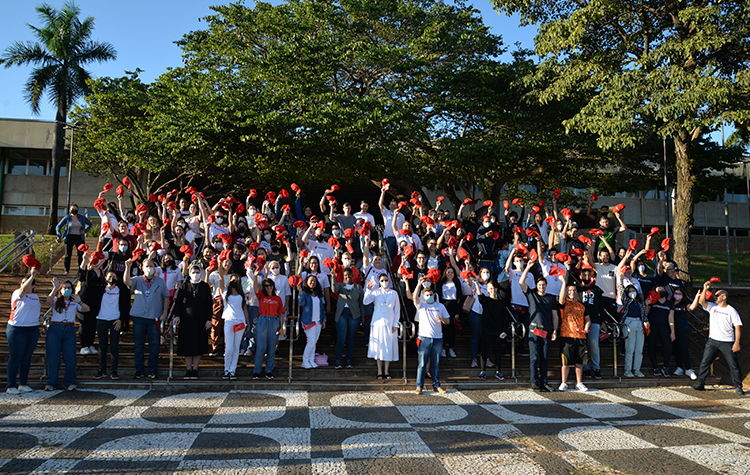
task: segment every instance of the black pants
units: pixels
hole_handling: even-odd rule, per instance
[[[73,250],[74,248],[78,255],[78,268],[82,264],[83,252],[77,249],[79,245],[84,243],[84,239],[82,235],[75,235],[69,234],[66,239],[65,243],[65,247],[64,268],[65,272],[69,272]]]
[[[489,356],[489,350],[490,344],[492,344],[494,353],[495,365],[496,371],[500,371],[501,365],[501,358],[504,351],[505,341],[497,334],[491,334],[484,330],[482,332],[480,345],[482,358],[483,363]]]
[[[111,366],[112,372],[117,372],[119,357],[119,343],[120,331],[114,330],[115,321],[100,320],[96,320],[96,329],[99,340],[99,371],[106,374],[107,363],[106,365],[108,351],[111,351],[112,359]]]
[[[652,366],[654,369],[658,368],[656,348],[657,342],[661,342],[663,353],[663,366],[668,369],[672,351],[670,336],[671,331],[668,323],[663,323],[653,324],[652,322],[650,335],[648,337],[648,346],[649,356]]]
[[[97,323],[96,314],[92,312],[81,313],[82,319],[82,323],[80,329],[80,336],[81,348],[93,347],[97,331]]]
[[[689,351],[691,328],[688,324],[681,325],[677,324],[675,326],[676,338],[673,347],[673,351],[676,361],[676,366],[685,370],[692,369]]]
[[[733,342],[722,342],[709,338],[705,347],[698,375],[698,383],[701,385],[705,384],[706,378],[709,374],[711,364],[714,360],[720,351],[729,365],[733,385],[738,388],[742,388],[742,378],[738,360],[737,354],[732,351]]]

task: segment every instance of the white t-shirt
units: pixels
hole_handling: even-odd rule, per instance
[[[381,275],[387,274],[387,271],[384,269],[378,269],[371,265],[362,270],[363,279],[365,275],[367,277],[363,283],[363,287],[366,288],[369,282],[374,282],[376,286],[379,286],[379,279]],[[392,283],[390,278],[388,281],[388,288],[391,289],[393,288]]]
[[[111,289],[106,285],[102,299],[99,313],[96,318],[98,320],[109,321],[113,321],[120,318],[119,302],[120,296],[120,288],[117,286]]]
[[[436,317],[440,317],[448,320],[450,317],[444,305],[438,302],[431,304],[426,303],[423,299],[420,299],[415,319],[419,323],[418,336],[432,338],[442,338],[442,323],[436,321]]]
[[[512,269],[509,274],[509,280],[511,284],[511,304],[528,307],[528,300],[520,285],[520,278],[523,272]],[[525,284],[531,289],[535,289],[536,285],[532,274],[528,272]]]
[[[406,245],[411,245],[415,253],[421,249],[421,240],[418,235],[413,233],[411,236],[406,236],[399,233],[396,236],[396,241],[399,246],[402,241],[406,242]]]
[[[75,323],[75,317],[77,312],[81,311],[81,306],[77,303],[71,300],[65,303],[66,304],[61,313],[56,311],[54,303],[52,313],[51,322],[58,322]],[[58,297],[54,297],[55,305],[58,300]]]
[[[274,281],[276,290],[276,294],[281,298],[282,305],[286,306],[286,298],[291,295],[291,289],[288,281],[288,277],[282,274],[274,275],[269,273],[267,277]],[[288,312],[290,310],[285,308],[283,309]]]
[[[603,292],[603,296],[612,299],[616,299],[616,274],[615,276],[616,265],[612,264],[605,265],[598,263],[595,266],[597,275],[596,276],[596,284]]]
[[[716,341],[727,342],[735,342],[735,326],[742,326],[742,322],[738,313],[732,306],[728,305],[723,308],[712,302],[708,302],[707,310],[710,316],[709,337]]]
[[[228,321],[237,321],[244,322],[245,320],[244,313],[242,309],[242,295],[230,295],[226,292],[222,295],[224,302],[224,307],[222,315],[222,319]]]
[[[617,276],[617,281],[622,283],[622,287],[626,288],[631,285],[635,288],[638,294],[643,294],[642,288],[640,283],[637,279],[625,277],[622,273]],[[619,292],[619,285],[617,286],[618,290],[616,298],[616,302],[618,305],[622,305],[622,297]]]
[[[369,213],[366,213],[358,212],[353,214],[354,217],[358,219],[362,219],[368,221],[374,230],[375,224],[374,216]]]
[[[246,298],[247,305],[254,307],[259,307],[259,302],[257,297],[257,293],[255,280],[255,276],[251,268],[247,268],[246,273],[246,277],[243,277],[241,281]]]
[[[20,289],[16,289],[13,293],[11,299],[11,312],[9,318],[8,324],[21,327],[29,327],[38,326],[40,316],[41,304],[36,294],[27,294],[21,295]]]
[[[310,239],[307,245],[307,247],[310,252],[310,256],[316,256],[319,260],[321,270],[326,276],[330,275],[330,268],[323,266],[323,261],[327,258],[333,259],[335,256],[334,250],[326,241],[320,242],[314,239]]]
[[[457,300],[457,294],[458,296],[456,285],[453,281],[447,281],[443,283],[442,291],[443,299],[444,301]]]
[[[558,276],[550,276],[549,272],[553,266],[550,260],[545,259],[542,263],[541,267],[542,267],[543,276],[547,279],[547,284],[546,293],[551,294],[558,297],[562,288],[562,283]],[[565,267],[556,263],[554,266],[560,268],[563,272],[564,277],[567,272]]]
[[[395,237],[393,231],[392,226],[392,222],[394,214],[390,209],[383,207],[381,211],[384,221],[384,237]],[[399,213],[397,219],[396,225],[398,229],[401,229],[405,220],[404,214]]]
[[[301,272],[302,281],[305,282],[308,276],[312,275],[316,277],[320,286],[324,290],[330,287],[330,281],[328,277],[324,273],[320,272],[314,273],[310,273],[306,271]]]
[[[219,235],[224,234],[229,234],[228,228],[219,225],[215,223],[210,223],[208,237],[208,242],[213,242],[213,238]]]
[[[156,276],[161,279],[164,279],[168,290],[176,290],[184,279],[184,277],[179,267],[175,268],[176,269],[168,268],[166,271],[166,279],[164,276],[164,272],[161,268],[157,267],[156,270]]]

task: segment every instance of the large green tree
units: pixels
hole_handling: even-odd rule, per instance
[[[676,158],[676,175],[677,187],[674,229],[675,258],[680,268],[690,274],[690,243],[698,166],[695,155],[705,134],[714,130],[722,123],[746,124],[750,116],[748,104],[750,49],[750,4],[745,1],[699,0],[603,1],[553,0],[491,0],[498,11],[519,15],[523,24],[537,24],[541,26],[535,40],[536,51],[544,60],[531,80],[541,84],[539,98],[543,102],[572,97],[587,97],[584,106],[571,118],[563,122],[569,130],[595,134],[602,150],[625,150],[644,143],[652,134],[673,141]]]
[[[7,67],[29,65],[35,66],[25,86],[25,97],[31,106],[33,114],[38,115],[40,110],[40,101],[45,92],[56,107],[55,127],[52,151],[52,182],[50,206],[51,213],[46,232],[53,235],[57,220],[59,180],[65,137],[65,127],[69,109],[76,99],[89,91],[86,82],[92,75],[83,67],[90,63],[116,59],[116,51],[111,44],[104,42],[96,42],[91,40],[94,24],[94,17],[87,17],[82,22],[79,18],[80,8],[69,0],[59,11],[45,3],[36,8],[42,23],[41,27],[29,26],[38,42],[16,42],[7,48],[0,62]]]

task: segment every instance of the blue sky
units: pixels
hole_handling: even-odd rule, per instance
[[[219,3],[215,1],[183,0],[134,0],[119,2],[96,0],[77,0],[82,17],[91,16],[95,18],[95,29],[91,39],[110,42],[117,51],[117,60],[99,64],[95,63],[86,68],[96,77],[106,76],[118,77],[137,68],[142,69],[141,79],[149,83],[169,68],[181,65],[181,50],[173,43],[189,31],[203,29],[207,26],[198,19],[212,13],[208,6]],[[15,66],[10,68],[0,67],[0,118],[12,118],[54,120],[55,110],[44,96],[40,116],[32,116],[30,107],[23,97],[24,85],[32,68]],[[41,27],[35,8],[43,1],[5,1],[2,7],[3,18],[0,22],[0,50],[3,51],[15,41],[35,41],[28,24]],[[516,49],[515,43],[520,42],[523,47],[532,49],[536,29],[531,27],[520,27],[518,20],[494,12],[488,1],[473,3],[476,9],[480,10],[485,24],[492,27],[492,32],[501,36],[510,51]],[[64,0],[46,0],[49,4],[58,9],[62,7]],[[254,5],[249,0],[246,5]]]

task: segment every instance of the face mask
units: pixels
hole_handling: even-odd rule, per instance
[[[344,259],[343,258],[342,263],[344,266],[344,267],[348,267],[350,266],[352,262],[351,259]]]
[[[164,261],[164,266],[167,268],[172,268],[174,262],[170,260],[168,261]]]
[[[480,275],[483,280],[489,280],[490,276],[490,273],[488,272],[482,272]]]
[[[271,272],[274,276],[279,275],[280,271],[280,268],[276,267],[272,268],[271,267]]]
[[[119,251],[122,253],[123,253],[127,252],[128,248],[128,246],[118,246]]]
[[[223,243],[221,242],[218,242],[214,243],[214,248],[217,250],[222,250],[223,248]]]
[[[388,288],[389,284],[390,283],[386,280],[381,280],[380,282],[379,280],[380,286],[380,287],[384,289]]]
[[[221,224],[223,221],[223,217],[221,216],[216,216],[215,219],[216,224]]]
[[[154,274],[155,273],[155,269],[152,267],[145,267],[143,270],[144,274],[147,278],[151,278]]]
[[[489,228],[491,223],[488,221],[483,221],[483,227],[488,228]]]
[[[107,284],[112,285],[114,285],[116,283],[116,279],[114,278],[110,278],[106,279]]]
[[[644,265],[639,265],[638,268],[639,273],[644,274],[645,274],[646,268]]]
[[[425,298],[425,302],[429,304],[430,304],[434,303],[435,299],[435,297],[434,295],[430,295],[430,296]]]
[[[633,300],[637,297],[637,292],[632,292],[632,291],[628,293],[630,299]]]
[[[200,280],[200,273],[191,273],[190,275],[190,279],[193,284],[198,283]]]
[[[562,224],[558,224],[556,227],[558,231],[562,231],[563,227],[563,225]]]
[[[241,222],[238,226],[238,229],[243,230],[247,229],[246,228],[246,224],[242,223]]]
[[[127,222],[131,224],[135,222],[135,218],[132,216],[128,216],[126,219]]]
[[[71,212],[72,215],[77,215],[79,210],[77,209],[72,209]]]
[[[316,235],[316,240],[319,242],[323,242],[325,240],[325,236],[321,234],[320,235]]]
[[[490,219],[491,223],[495,223],[496,222],[496,218],[493,217]]]
[[[266,241],[270,241],[271,239],[271,235],[270,233],[266,233],[264,234],[264,238]]]
[[[662,298],[666,298],[667,296],[667,295],[666,291],[663,291],[659,292],[660,297]]]
[[[677,302],[681,301],[683,296],[680,294],[675,294],[674,297],[675,302]]]
[[[332,232],[333,236],[338,237],[339,237],[341,233],[339,229],[333,229]]]
[[[73,292],[72,289],[65,289],[62,291],[62,295],[65,297],[69,297],[71,296]]]

